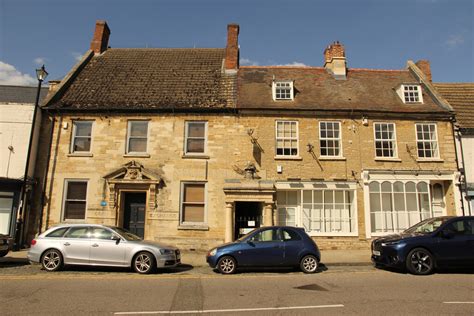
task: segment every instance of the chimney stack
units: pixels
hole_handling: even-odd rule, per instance
[[[106,21],[102,20],[97,20],[94,34],[93,38],[91,42],[90,49],[94,51],[95,54],[100,54],[107,50],[110,33],[111,33]]]
[[[238,44],[239,26],[238,24],[229,24],[227,27],[227,41],[225,61],[225,71],[237,71],[239,67],[239,48]]]
[[[432,82],[432,77],[431,73],[430,64],[429,60],[420,60],[415,63],[417,67],[421,70],[426,77],[429,82]]]
[[[328,72],[329,72],[334,76],[336,80],[346,80],[346,65],[345,50],[343,45],[337,41],[327,47],[324,51],[325,62],[324,66]]]

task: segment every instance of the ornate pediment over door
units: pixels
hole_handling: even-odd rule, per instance
[[[156,192],[162,183],[162,178],[156,173],[146,168],[141,164],[136,161],[132,160],[116,170],[108,174],[103,177],[108,185],[109,191],[109,206],[114,209],[117,208],[117,203],[120,190],[125,188],[130,189],[134,187],[146,188],[149,193],[148,201],[150,210],[155,210],[157,204],[156,197]]]

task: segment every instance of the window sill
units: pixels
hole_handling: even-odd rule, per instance
[[[374,159],[375,161],[388,162],[399,162],[403,161],[399,158],[386,158],[378,157]]]
[[[358,237],[358,233],[356,232],[355,234],[354,232],[350,233],[351,232],[343,233],[344,232],[338,233],[324,233],[312,232],[308,232],[308,235],[311,237],[328,237],[332,238],[343,237]]]
[[[274,159],[277,160],[302,160],[302,157],[298,156],[275,156]]]
[[[66,155],[69,157],[93,157],[93,154],[91,153],[70,153]]]
[[[60,222],[62,223],[73,224],[79,224],[86,223],[86,220],[84,219],[64,219]]]
[[[317,160],[330,161],[332,160],[337,161],[345,161],[346,159],[346,157],[341,157],[333,156],[335,157],[325,156],[321,156],[317,158],[319,159]]]
[[[129,154],[124,154],[123,157],[130,158],[135,158],[133,157],[142,158],[150,158],[150,154],[144,153],[127,153]]]
[[[436,162],[440,163],[444,162],[444,160],[439,158],[427,159],[418,158],[417,161],[418,162],[425,163]]]
[[[209,226],[207,225],[202,225],[196,224],[198,225],[186,224],[182,224],[178,226],[178,230],[192,230],[207,231],[209,230]]]
[[[209,155],[201,154],[185,154],[180,158],[185,159],[210,159],[210,157]]]

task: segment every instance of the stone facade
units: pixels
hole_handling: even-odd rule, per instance
[[[63,221],[65,179],[88,179],[86,222],[120,225],[123,216],[122,193],[133,191],[147,192],[145,238],[171,243],[187,249],[207,249],[226,240],[226,231],[236,218],[229,220],[225,216],[236,216],[226,210],[226,205],[231,208],[236,200],[235,196],[224,190],[230,183],[268,181],[274,188],[274,183],[291,181],[296,182],[347,182],[356,184],[357,236],[314,236],[322,248],[363,248],[368,246],[363,173],[367,170],[380,170],[391,174],[395,171],[429,173],[435,180],[441,172],[448,177],[441,177],[445,192],[445,214],[454,216],[456,208],[454,178],[456,167],[451,122],[441,121],[437,123],[441,160],[422,162],[416,159],[415,121],[396,118],[382,120],[396,124],[398,158],[387,161],[375,159],[373,120],[368,120],[365,125],[360,119],[346,119],[338,117],[317,118],[298,115],[290,115],[278,117],[263,114],[259,116],[249,115],[205,114],[198,115],[166,114],[112,115],[65,115],[56,118],[52,142],[46,190],[48,203],[44,207],[43,230]],[[180,224],[181,186],[182,181],[200,181],[206,183],[206,222],[199,226],[188,226]],[[298,122],[299,136],[299,156],[294,159],[275,158],[275,120],[294,120]],[[341,123],[343,158],[326,160],[319,156],[318,121],[337,121]],[[189,157],[184,154],[185,121],[208,121],[207,152],[201,157]],[[127,120],[144,119],[149,120],[148,155],[125,155],[127,126]],[[74,155],[70,153],[72,123],[76,120],[93,120],[91,154]],[[125,182],[111,183],[109,174],[117,172],[134,160],[154,176],[152,187],[141,179],[129,179]],[[255,194],[240,200],[265,202],[271,215],[263,208],[264,224],[277,224],[278,220],[275,188],[266,193],[267,200],[261,199]],[[253,162],[257,168],[256,179],[245,181],[242,171],[249,162]],[[314,145],[310,153],[307,144]],[[108,202],[104,207],[100,204],[104,201]]]

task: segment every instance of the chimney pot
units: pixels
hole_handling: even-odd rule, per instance
[[[93,38],[91,42],[90,49],[94,51],[95,54],[100,54],[107,50],[108,46],[109,37],[111,33],[106,21],[102,20],[97,20],[96,23],[95,30]]]
[[[429,82],[432,82],[432,77],[431,73],[430,64],[429,60],[420,60],[415,63],[418,68],[423,72]]]
[[[227,44],[226,48],[225,67],[226,70],[237,70],[239,67],[239,48],[238,44],[239,26],[238,24],[228,24],[227,29]]]

